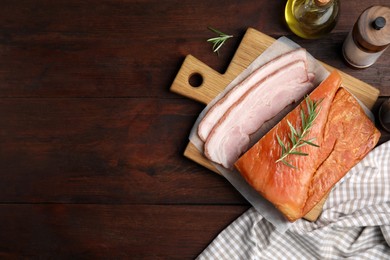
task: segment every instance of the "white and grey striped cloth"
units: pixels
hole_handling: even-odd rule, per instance
[[[340,259],[344,258],[357,259],[390,259],[390,140],[373,150],[342,179],[335,186],[324,205],[322,214],[316,222],[310,222],[303,219],[295,221],[285,233],[279,232],[252,207],[218,235],[214,240],[197,258],[201,260],[206,259]]]

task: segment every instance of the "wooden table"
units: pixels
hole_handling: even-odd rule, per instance
[[[313,56],[378,88],[382,94],[374,109],[376,116],[380,103],[390,95],[390,51],[386,52],[374,66],[363,70],[353,70],[344,63],[341,54],[341,45],[360,13],[370,4],[388,4],[387,0],[360,1],[342,0],[342,13],[337,26],[330,35],[320,40],[303,40],[291,34],[283,22],[284,1],[255,0],[251,1],[126,1],[122,0],[88,1],[64,0],[14,1],[2,0],[0,7],[0,257],[84,258],[193,259],[227,226],[250,207],[237,191],[223,178],[185,158],[182,154],[186,145],[189,132],[203,105],[169,92],[169,88],[185,56],[192,54],[221,73],[225,70],[247,28],[252,27],[275,38],[286,35],[307,49]],[[222,47],[219,57],[211,52],[211,45],[205,40],[213,35],[206,27],[211,26],[236,36]],[[382,131],[381,143],[390,139],[390,134]]]

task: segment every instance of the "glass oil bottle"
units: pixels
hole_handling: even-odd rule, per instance
[[[334,28],[337,22],[340,8],[340,4],[339,0],[288,0],[285,9],[285,19],[288,26],[293,33],[305,39],[315,39],[326,35]]]

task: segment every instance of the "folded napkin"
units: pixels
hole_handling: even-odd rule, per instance
[[[337,259],[350,257],[354,259],[390,259],[390,140],[374,149],[359,163],[346,174],[334,187],[324,205],[322,213],[316,222],[312,222],[302,219],[293,223],[286,232],[281,233],[275,227],[252,208],[246,212],[219,234],[209,246],[196,259]]]

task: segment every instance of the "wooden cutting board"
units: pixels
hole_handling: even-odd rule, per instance
[[[244,70],[266,49],[275,41],[275,39],[252,28],[248,28],[234,56],[225,73],[221,74],[211,68],[191,55],[186,57],[181,67],[170,88],[171,91],[207,105],[212,100],[237,76]],[[345,73],[339,71],[342,77],[344,86],[370,109],[373,107],[379,95],[379,90],[368,84]],[[216,173],[220,174],[216,168],[198,151],[194,145],[190,142],[187,146],[184,155],[188,158],[209,169]],[[311,221],[315,221],[321,213],[325,199],[314,208],[304,218]],[[195,76],[202,79],[200,86],[195,87],[190,84],[190,78]],[[321,62],[324,67],[330,71],[336,69],[326,64]]]

